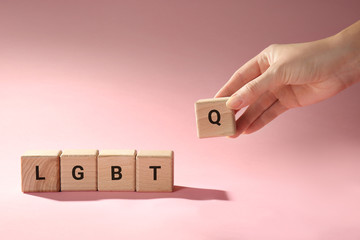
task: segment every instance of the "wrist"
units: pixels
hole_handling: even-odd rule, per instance
[[[357,82],[360,82],[360,21],[359,21],[345,29],[337,34],[326,39],[334,50],[340,54],[341,63],[347,65],[348,73],[348,77],[346,80],[346,85],[351,85]]]

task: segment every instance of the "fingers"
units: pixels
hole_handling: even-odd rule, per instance
[[[278,100],[276,101],[275,101],[273,105],[272,105],[266,110],[253,122],[251,124],[245,131],[245,134],[249,134],[254,132],[260,129],[266,125],[278,116],[287,110],[288,110],[288,108],[281,104],[282,103]]]
[[[278,80],[270,67],[269,69],[264,72],[264,73],[253,80],[247,83],[231,96],[227,103],[227,107],[231,109],[240,109],[249,105],[253,103],[263,94],[268,91],[274,90],[280,85]]]
[[[241,67],[234,73],[230,79],[219,91],[215,96],[216,97],[226,97],[230,96],[240,88],[250,81],[257,77],[261,74],[261,69],[259,65],[259,60],[258,62],[259,55],[249,61]]]
[[[233,138],[237,137],[245,131],[259,116],[277,101],[277,99],[274,94],[270,92],[267,92],[261,96],[256,102],[249,106],[243,114],[237,119],[236,124],[236,130],[237,130],[235,135],[231,136],[231,138]]]

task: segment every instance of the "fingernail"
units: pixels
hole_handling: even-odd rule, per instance
[[[233,109],[240,109],[242,105],[243,101],[241,99],[238,95],[235,95],[231,96],[229,100],[228,100],[226,104],[228,108]]]

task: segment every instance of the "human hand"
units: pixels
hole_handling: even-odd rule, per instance
[[[227,103],[227,107],[237,111],[244,107],[249,106],[236,122],[238,132],[232,137],[236,137],[243,133],[252,133],[260,129],[282,113],[289,109],[313,104],[331,97],[360,80],[360,20],[338,34],[328,38],[313,42],[295,44],[271,45],[236,71],[230,79],[220,90],[215,97],[224,97],[231,96]]]

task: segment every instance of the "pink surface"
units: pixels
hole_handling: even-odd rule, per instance
[[[212,97],[238,67],[271,43],[284,43],[310,41],[332,35],[359,19],[360,1],[262,1],[143,1],[48,1],[0,1],[0,132],[1,160],[0,239],[94,239],[252,239],[324,239],[328,240],[349,239],[360,239],[360,110],[360,84],[356,85],[333,98],[313,106],[289,111],[255,134],[242,136],[235,140],[225,138],[197,139],[193,104],[198,99]],[[61,149],[80,148],[171,149],[175,151],[175,179],[176,191],[172,193],[108,193],[94,192],[25,194],[21,193],[20,155],[28,149]]]

